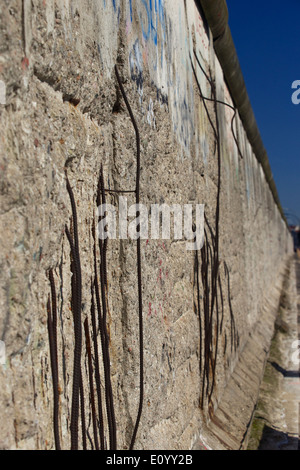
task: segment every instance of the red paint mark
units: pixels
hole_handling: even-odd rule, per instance
[[[152,315],[152,306],[151,302],[149,302],[149,306],[148,317]]]
[[[148,245],[149,241],[149,239],[147,239],[146,243],[146,247]]]
[[[39,141],[36,137],[34,140],[34,144],[36,148],[37,147],[39,146]]]
[[[160,302],[159,304],[159,308],[161,312],[161,319],[163,325],[164,323],[164,317],[162,307]]]
[[[24,71],[28,68],[29,64],[29,59],[26,57],[24,57],[21,63],[22,69]]]
[[[206,446],[201,442],[199,442],[199,444],[202,448],[202,449],[207,451],[208,450]]]
[[[160,267],[162,264],[162,260],[160,258],[159,263]]]

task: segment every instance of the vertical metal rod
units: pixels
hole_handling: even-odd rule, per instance
[[[82,339],[81,312],[82,288],[81,269],[79,245],[78,234],[77,211],[73,192],[68,179],[66,175],[67,186],[67,190],[69,194],[72,210],[74,234],[74,245],[66,227],[66,231],[73,255],[74,266],[75,270],[75,279],[76,285],[75,290],[74,315],[74,323],[75,343],[74,352],[73,375],[72,406],[71,404],[71,450],[78,450],[78,430],[79,408],[80,379],[81,373],[81,361]]]
[[[49,271],[49,276],[51,284],[51,292],[52,298],[55,297],[55,303],[52,302],[52,314],[51,311],[51,305],[50,298],[48,295],[47,308],[47,321],[49,341],[50,355],[51,366],[53,386],[53,416],[54,432],[55,446],[56,450],[61,450],[60,440],[59,433],[59,387],[58,376],[57,353],[56,332],[54,331],[54,327],[55,321],[53,321],[53,313],[56,307],[56,301],[55,288],[52,270],[50,275]]]
[[[144,393],[144,369],[143,346],[143,319],[142,296],[142,285],[141,262],[141,253],[140,236],[137,239],[137,268],[138,290],[138,299],[139,321],[139,342],[140,370],[140,391],[138,412],[130,446],[130,450],[132,450],[134,446],[142,412]],[[130,117],[135,131],[136,139],[136,204],[139,204],[140,200],[140,137],[138,127],[120,77],[117,66],[115,64],[115,72],[118,83]],[[138,224],[137,231],[140,231],[140,226]],[[137,212],[137,217],[139,216],[139,212]]]
[[[105,450],[104,441],[104,427],[102,406],[102,402],[101,383],[100,374],[99,355],[97,339],[97,334],[96,319],[95,310],[94,287],[94,283],[91,278],[91,314],[93,341],[94,346],[95,366],[95,376],[98,405],[99,424],[100,446],[101,450]]]
[[[102,328],[100,331],[102,334],[102,343],[104,363],[105,385],[105,392],[108,421],[110,446],[110,450],[116,450],[117,446],[116,423],[114,410],[113,395],[111,381],[110,363],[109,344],[109,339],[106,321],[106,294],[107,292],[105,282],[106,272],[103,270],[106,269],[105,263],[106,255],[106,245],[103,246],[103,241],[99,238],[100,264],[100,282],[102,306],[102,317],[101,315],[101,311],[99,299],[96,297],[97,304],[99,315],[99,321]],[[102,185],[103,175],[101,178],[101,170],[98,184],[97,203],[98,207],[103,202],[102,197]]]
[[[89,374],[90,392],[90,399],[92,415],[93,429],[94,437],[94,441],[96,450],[99,450],[99,446],[97,430],[96,414],[95,401],[94,391],[93,378],[93,369],[92,362],[91,345],[89,331],[88,319],[87,316],[84,322],[84,326],[86,342],[86,351],[88,359],[88,370]]]
[[[82,372],[80,375],[80,383],[79,387],[80,393],[80,399],[81,419],[82,438],[82,442],[83,450],[87,450],[86,432],[85,417],[85,412],[84,393],[83,383],[82,376]]]

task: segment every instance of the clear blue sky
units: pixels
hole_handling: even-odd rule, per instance
[[[300,0],[251,0],[227,0],[229,15],[229,24],[252,106],[257,122],[269,159],[282,207],[300,218],[300,105],[293,104],[291,98],[293,93],[292,84],[295,80],[300,80]],[[296,223],[295,218],[289,217],[288,222]]]

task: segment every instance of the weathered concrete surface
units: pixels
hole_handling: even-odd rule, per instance
[[[289,298],[292,290],[294,303],[296,298],[293,290],[295,286],[295,274],[290,272],[290,266],[287,266],[280,277],[269,302],[266,303],[264,313],[258,321],[248,340],[240,354],[239,360],[231,376],[227,385],[219,407],[204,428],[200,441],[209,449],[220,450],[242,450],[247,449],[248,441],[252,441],[251,433],[256,427],[257,423],[256,419],[260,420],[261,416],[257,408],[257,404],[262,388],[262,378],[265,372],[267,361],[270,361],[269,351],[275,330],[275,319],[281,317],[284,299]],[[290,313],[291,319],[285,319],[292,328],[289,341],[295,340],[295,309]],[[273,383],[271,393],[276,395],[281,407],[283,399],[282,390],[274,389]],[[280,349],[286,354],[292,351],[291,345],[283,344]],[[267,393],[264,398],[271,410],[274,404]],[[297,412],[294,416],[294,421],[298,423]],[[282,325],[288,324],[282,321]]]
[[[92,227],[96,210],[96,193],[101,163],[107,188],[131,190],[136,186],[136,145],[134,131],[115,78],[114,65],[118,65],[141,134],[141,200],[148,208],[151,203],[205,204],[207,241],[202,255],[213,253],[216,237],[216,216],[219,196],[219,245],[216,296],[211,318],[205,330],[204,303],[214,290],[211,285],[205,295],[201,276],[204,272],[199,252],[197,273],[195,253],[186,251],[185,240],[141,240],[144,330],[144,405],[135,448],[156,449],[189,449],[195,446],[224,398],[234,370],[248,344],[250,348],[239,368],[251,361],[255,340],[264,351],[267,338],[261,332],[261,323],[272,324],[268,306],[280,301],[276,287],[293,244],[237,115],[233,124],[243,159],[239,154],[231,128],[233,110],[226,106],[209,102],[202,102],[190,61],[192,60],[203,96],[212,97],[212,86],[195,60],[194,49],[203,68],[216,85],[217,99],[232,105],[210,35],[193,0],[121,1],[11,1],[1,2],[0,77],[6,88],[5,104],[1,104],[0,191],[1,202],[0,255],[0,338],[6,345],[6,364],[0,367],[0,392],[1,414],[0,447],[6,449],[54,449],[53,426],[53,397],[47,326],[47,301],[50,290],[48,272],[52,267],[56,286],[58,318],[58,360],[60,393],[59,430],[63,448],[69,448],[74,346],[74,332],[71,308],[71,256],[64,225],[70,226],[71,208],[66,186],[66,167],[77,205],[83,286],[82,293],[82,320],[90,316],[91,300],[90,287],[94,272]],[[136,242],[129,240],[109,240],[107,252],[109,308],[108,319],[112,384],[117,425],[118,448],[128,448],[137,414],[139,395],[139,365],[136,262]],[[82,368],[88,436],[92,434],[86,352],[83,340]],[[258,379],[252,383],[254,397],[262,368],[259,362],[252,373]],[[209,262],[207,273],[208,285],[214,277]],[[118,194],[107,196],[109,203],[117,204]],[[128,194],[128,205],[134,204],[134,195]],[[219,125],[219,147],[216,136],[217,121]],[[245,409],[243,422],[251,418]],[[242,408],[244,399],[242,394],[238,400]]]
[[[300,404],[300,374],[299,367],[300,323],[299,319],[300,305],[300,263],[298,258],[292,259],[287,272],[281,299],[276,330],[272,342],[255,412],[248,446],[248,450],[299,450],[300,442],[299,414]]]

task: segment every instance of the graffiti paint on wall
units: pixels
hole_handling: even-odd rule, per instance
[[[163,0],[140,0],[144,10],[143,14],[140,13],[140,22],[142,30],[143,37],[147,42],[150,38],[156,47],[158,43],[158,26],[160,25],[165,34],[165,17],[163,4]],[[131,16],[132,14],[132,0],[130,2]]]
[[[145,83],[145,76],[147,72],[147,83],[149,87],[149,74],[151,87],[155,88],[157,100],[160,106],[167,104],[167,108],[170,113],[174,132],[183,149],[182,156],[191,156],[191,149],[196,148],[197,157],[207,160],[207,148],[203,148],[203,152],[199,150],[200,146],[200,137],[199,132],[195,127],[195,99],[193,85],[193,74],[190,59],[194,45],[203,52],[203,58],[208,54],[209,42],[201,16],[193,3],[186,4],[179,0],[129,0],[125,5],[119,0],[103,0],[104,9],[119,22],[122,10],[125,18],[125,32],[128,51],[128,64],[131,80],[135,83],[144,120],[151,126],[155,128],[155,109],[157,108],[154,96],[150,99],[144,91]],[[196,43],[194,44],[192,38],[192,31],[196,32]]]
[[[190,153],[191,141],[194,137],[194,115],[192,77],[191,68],[189,62],[189,45],[186,39],[186,24],[181,2],[175,1],[174,6],[177,10],[178,22],[173,23],[166,13],[164,0],[131,0],[127,9],[126,31],[129,48],[129,66],[131,78],[136,84],[137,90],[140,97],[141,106],[144,98],[144,74],[145,70],[149,71],[151,80],[157,91],[157,98],[161,105],[167,103],[173,121],[173,129],[186,153]],[[149,125],[155,127],[155,106],[151,99],[144,107],[145,118]],[[179,33],[178,48],[174,38],[178,38]]]
[[[143,58],[140,46],[139,41],[140,40],[136,39],[129,54],[129,63],[130,69],[131,79],[136,83],[139,95],[143,94],[142,93],[143,85]]]

